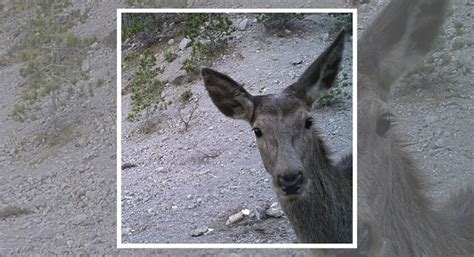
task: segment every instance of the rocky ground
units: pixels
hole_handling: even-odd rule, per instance
[[[129,123],[124,119],[129,111],[130,93],[122,97],[122,162],[137,166],[122,170],[123,234],[124,243],[287,243],[295,241],[295,236],[286,219],[279,214],[267,217],[265,210],[276,201],[271,185],[270,177],[264,169],[255,145],[254,135],[247,123],[229,119],[222,115],[212,103],[205,90],[202,80],[198,79],[192,83],[170,87],[165,93],[166,99],[178,104],[168,106],[167,110],[156,115],[158,126],[156,133],[145,134],[137,132],[144,122]],[[335,18],[322,13],[322,15],[307,16],[304,20],[293,23],[291,30],[283,31],[284,35],[269,32],[257,21],[254,15],[232,17],[235,24],[248,24],[232,34],[233,39],[229,41],[227,53],[216,60],[212,67],[229,75],[241,83],[253,94],[275,93],[292,84],[306,68],[331,42],[335,34]],[[349,37],[346,43],[340,81],[346,82],[347,95],[329,107],[316,107],[314,117],[335,158],[352,151],[352,42]],[[185,71],[180,70],[184,57],[192,50],[188,48],[183,51],[176,51],[179,57],[168,65],[163,65],[166,71],[160,79],[171,81]],[[193,98],[181,112],[186,118],[192,109],[196,109],[187,129],[179,117],[179,95],[188,88],[192,90]],[[243,209],[248,209],[251,213],[241,221],[226,226],[227,218]],[[178,50],[181,39],[177,38],[174,43],[164,45]],[[157,49],[158,63],[166,63],[162,56],[163,49]],[[197,236],[205,231],[205,235]]]
[[[116,250],[116,194],[115,73],[116,61],[114,45],[115,8],[125,7],[125,2],[100,1],[83,1],[74,8],[92,7],[88,19],[72,29],[79,35],[97,37],[97,44],[86,53],[92,79],[104,78],[106,84],[96,91],[93,97],[75,100],[66,106],[61,121],[76,131],[51,148],[33,139],[47,127],[43,119],[24,124],[13,121],[7,116],[22,92],[23,80],[19,73],[22,63],[15,59],[15,48],[24,38],[29,19],[26,13],[2,12],[0,30],[0,75],[0,84],[4,93],[0,95],[0,165],[3,169],[0,173],[0,256],[35,255],[86,255],[155,254],[167,255],[274,256],[305,256],[311,253],[303,250],[211,250]],[[440,53],[450,53],[452,61],[445,65],[437,65],[434,73],[414,77],[396,90],[393,104],[402,119],[400,127],[407,135],[407,141],[414,142],[413,155],[424,172],[431,187],[428,193],[438,202],[442,201],[450,192],[473,181],[472,164],[473,141],[471,137],[472,119],[473,75],[456,69],[460,60],[465,67],[472,67],[472,19],[473,7],[469,1],[454,1],[453,12],[446,24],[445,47]],[[221,190],[228,197],[221,210],[204,210],[197,200],[198,194],[170,194],[180,200],[178,205],[156,204],[165,207],[165,220],[177,215],[173,211],[173,206],[192,214],[193,209],[185,209],[193,204],[208,215],[204,225],[217,231],[224,230],[228,236],[245,228],[245,223],[231,230],[222,225],[229,215],[243,208],[253,210],[272,201],[273,195],[260,166],[251,171],[251,166],[260,163],[255,149],[251,146],[253,138],[243,124],[226,119],[205,103],[205,95],[199,100],[199,106],[207,106],[220,123],[190,125],[200,128],[205,137],[212,137],[212,142],[200,142],[199,149],[213,150],[221,147],[225,152],[237,153],[230,141],[219,141],[219,137],[238,138],[245,150],[243,159],[221,153],[217,158],[202,161],[197,170],[189,170],[199,186],[197,190],[202,202],[216,207],[215,200],[203,185],[207,180],[216,181],[223,178],[233,178]],[[288,7],[288,1],[275,1],[271,4],[257,1],[243,3],[234,1],[208,1],[206,6],[237,7]],[[175,116],[171,114],[161,123],[164,128],[175,128],[174,133],[165,131],[152,136],[163,140],[163,133],[170,133],[168,140],[154,142],[156,147],[166,147],[169,142],[176,142],[176,137],[190,137],[191,132],[181,133],[176,129],[176,122],[170,122]],[[386,1],[371,1],[359,7],[359,23],[363,28],[367,22]],[[244,167],[240,172],[250,178],[264,178],[251,188],[238,181],[228,166],[221,168],[221,164],[225,165],[233,159],[235,167]],[[222,59],[217,61],[223,72],[227,72],[243,82],[251,80],[251,75],[240,74],[242,67]],[[159,162],[163,175],[173,179],[168,163],[186,150],[187,144],[179,142],[184,148],[167,150],[177,151]],[[268,74],[262,75],[262,81],[267,81],[269,90],[278,89],[293,78],[277,73],[278,79],[268,79]],[[176,7],[203,7],[204,1],[168,1]],[[255,230],[246,234],[236,233],[239,240],[262,238],[262,233]],[[288,227],[283,218],[264,220],[274,229],[279,222],[285,233]],[[163,208],[154,210],[142,209],[142,214],[150,219],[162,214]],[[318,3],[295,1],[292,7],[318,7]],[[290,240],[292,235],[286,234],[279,238],[276,231],[270,230],[270,238]],[[325,134],[331,141],[331,132],[337,128],[320,124]],[[295,72],[303,70],[302,66],[291,67],[286,61],[277,59],[282,68],[290,66]],[[315,113],[315,117],[323,117],[339,110],[335,108]],[[123,238],[129,240],[160,237],[145,232],[142,238],[135,238],[129,235]],[[187,237],[194,228],[189,222],[182,229]],[[463,33],[457,35],[456,22],[463,22]],[[188,156],[200,161],[201,153],[191,151]],[[307,63],[313,57],[310,53],[299,56]],[[452,49],[457,39],[465,43],[463,47]],[[152,156],[152,149],[144,149],[143,158]],[[234,193],[241,187],[249,189],[245,194]],[[211,167],[223,176],[212,177]],[[260,89],[248,83],[249,89],[256,93]],[[228,129],[243,133],[229,136]],[[334,7],[348,7],[346,0]],[[146,181],[148,177],[138,174],[139,180]],[[253,49],[240,49],[245,55]],[[155,223],[147,229],[155,229],[160,225]],[[211,116],[206,117],[202,112],[200,118],[210,120]],[[243,63],[253,57],[244,55]],[[269,43],[274,47],[284,47],[273,42]],[[443,80],[438,79],[437,74],[444,74]],[[249,192],[257,192],[252,199]],[[274,50],[261,48],[261,52]],[[334,149],[346,150],[336,145]],[[326,8],[330,1],[323,1]],[[162,186],[165,190],[169,185],[165,183]],[[132,169],[124,171],[131,175]]]

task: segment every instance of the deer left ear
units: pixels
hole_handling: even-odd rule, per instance
[[[307,69],[301,76],[298,81],[285,89],[284,92],[294,94],[302,99],[311,107],[314,101],[319,98],[321,94],[331,88],[339,70],[340,64],[342,60],[342,56],[344,45],[345,30],[341,30],[334,41]]]
[[[225,115],[234,119],[242,119],[249,122],[252,120],[254,108],[253,96],[249,93],[240,85],[238,83],[228,76],[208,68],[203,68],[201,72],[204,82],[205,87],[208,92],[210,97],[217,108]]]

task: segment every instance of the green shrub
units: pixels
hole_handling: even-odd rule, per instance
[[[454,50],[458,50],[464,48],[465,44],[463,40],[458,39],[454,41],[452,45],[452,49]]]
[[[455,22],[454,22],[453,26],[455,29],[455,34],[458,35],[458,36],[463,34],[464,32],[464,26],[463,22],[457,21]]]
[[[198,42],[194,44],[193,43],[191,56],[183,63],[182,69],[186,71],[189,74],[194,74],[198,73],[199,69],[200,66],[204,66],[209,65],[212,60],[214,56],[209,46],[205,44]]]
[[[186,71],[189,74],[195,74],[199,71],[198,70],[199,67],[194,58],[189,58],[188,60],[187,58],[183,64],[182,69]]]
[[[164,87],[164,83],[155,77],[162,71],[156,67],[156,59],[150,51],[145,51],[140,57],[140,62],[138,70],[130,83],[131,85],[131,109],[126,119],[131,122],[138,120],[144,110],[148,113],[150,111],[154,111],[158,108],[160,103],[164,100],[161,95]]]
[[[34,140],[42,144],[47,147],[51,147],[64,144],[79,135],[79,131],[74,127],[71,125],[63,125],[59,127],[58,127],[53,130],[49,131],[44,131],[39,133],[35,135]]]
[[[322,96],[318,99],[318,103],[323,106],[329,106],[335,103],[344,98],[351,98],[350,94],[347,93],[343,91],[343,87],[347,87],[353,85],[348,81],[341,81],[337,80],[334,84],[334,85],[326,94]]]
[[[296,20],[301,20],[304,18],[304,14],[296,13],[263,13],[257,16],[257,22],[261,23],[268,29],[283,29],[287,27],[292,22]]]
[[[214,51],[218,50],[227,43],[227,36],[231,34],[235,29],[231,26],[232,22],[227,15],[223,14],[207,13],[194,13],[190,14],[184,14],[184,24],[181,30],[184,35],[185,36],[194,41],[198,38],[210,40],[209,47]]]
[[[181,95],[180,96],[180,100],[182,103],[186,103],[187,102],[192,98],[193,94],[191,90],[187,89],[188,90],[183,91]]]
[[[441,63],[444,67],[445,66],[450,64],[452,59],[451,55],[447,54],[443,54],[441,57]]]
[[[70,1],[59,1],[39,0],[32,14],[32,18],[29,25],[30,31],[23,40],[19,54],[20,58],[23,63],[19,73],[26,80],[26,87],[20,100],[15,105],[10,115],[14,121],[26,121],[30,111],[46,109],[43,99],[48,97],[53,108],[49,108],[50,112],[45,114],[52,115],[57,109],[57,105],[63,104],[60,100],[63,93],[67,93],[69,89],[75,85],[79,80],[88,79],[88,72],[81,69],[85,56],[91,44],[95,39],[91,38],[81,38],[69,30],[79,21],[82,16],[78,11],[69,13],[64,10],[70,6]],[[69,88],[62,92],[62,87]]]
[[[163,54],[164,57],[167,62],[171,62],[176,59],[177,55],[178,54],[173,53],[170,49],[168,49],[164,51]]]
[[[342,13],[338,14],[330,14],[334,16],[335,16],[336,19],[334,28],[334,32],[338,32],[343,29],[344,29],[350,34],[352,33],[352,29],[353,25],[352,20],[352,13]]]
[[[140,33],[158,34],[162,31],[163,27],[163,21],[160,15],[152,13],[124,13],[122,19],[122,41],[129,39],[133,39]]]
[[[13,216],[17,216],[31,213],[32,212],[24,208],[16,206],[6,206],[0,210],[0,220],[4,220],[5,219]]]
[[[101,78],[97,80],[96,83],[96,87],[99,88],[103,86],[105,82],[105,80]]]

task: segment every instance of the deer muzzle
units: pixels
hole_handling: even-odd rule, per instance
[[[296,173],[291,173],[283,175],[278,175],[278,185],[281,189],[286,195],[295,195],[300,193],[300,189],[302,188],[304,180],[302,172],[294,172]]]

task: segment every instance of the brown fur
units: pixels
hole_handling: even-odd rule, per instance
[[[367,235],[359,239],[359,250],[336,251],[338,256],[471,256],[474,252],[474,229],[473,192],[471,187],[453,195],[444,209],[436,212],[429,201],[423,194],[423,179],[412,157],[403,150],[403,143],[393,126],[394,122],[389,123],[383,118],[390,114],[390,109],[386,102],[390,97],[391,88],[400,75],[414,66],[429,50],[443,23],[448,3],[442,0],[400,0],[391,2],[372,23],[359,40],[358,113],[358,145],[359,229],[359,235]]]
[[[206,88],[213,102],[223,114],[229,117],[246,120],[257,132],[257,144],[266,170],[271,174],[273,184],[281,205],[291,224],[300,242],[309,243],[352,243],[352,186],[351,177],[338,170],[330,161],[324,144],[315,125],[308,127],[306,125],[311,118],[310,108],[312,104],[319,96],[320,92],[330,88],[337,74],[341,60],[345,32],[341,32],[334,41],[303,74],[297,82],[289,86],[281,94],[254,96],[250,94],[241,86],[226,75],[204,67],[202,73]]]

